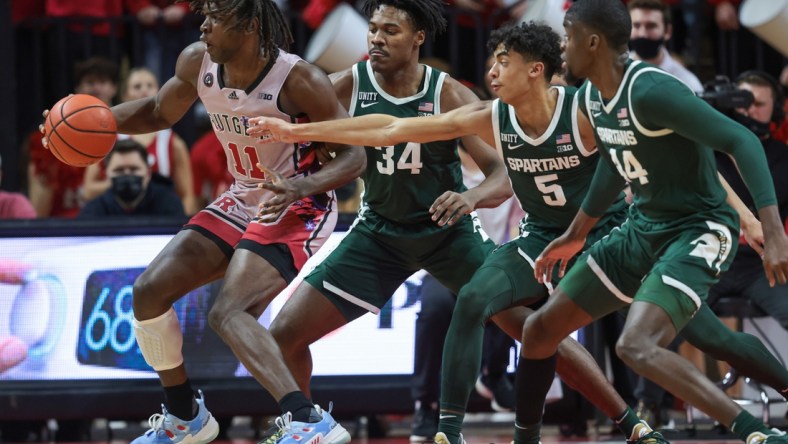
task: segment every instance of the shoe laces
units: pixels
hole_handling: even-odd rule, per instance
[[[148,422],[150,429],[148,430],[155,433],[160,431],[164,429],[164,424],[166,420],[165,414],[159,413],[155,413],[149,417]]]
[[[292,413],[288,411],[275,419],[275,425],[279,427],[280,432],[284,432],[290,429],[292,421]]]

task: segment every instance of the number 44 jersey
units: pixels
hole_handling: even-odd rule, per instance
[[[437,197],[447,191],[465,192],[457,146],[457,139],[424,143],[402,143],[392,146],[367,148],[367,168],[364,175],[365,189],[363,199],[365,211],[371,211],[392,222],[407,225],[423,225],[423,230],[440,229],[430,218],[429,209]],[[350,115],[357,116],[372,114],[384,114],[401,118],[433,115],[441,112],[440,97],[446,74],[428,66],[424,66],[424,74],[417,94],[403,98],[394,97],[386,93],[378,84],[369,62],[360,62],[352,67],[354,81],[353,92],[350,103]]]

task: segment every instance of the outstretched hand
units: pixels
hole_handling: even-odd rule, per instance
[[[458,221],[462,216],[470,213],[474,210],[473,206],[466,198],[463,194],[452,191],[446,191],[434,201],[429,210],[433,220],[440,226],[447,224],[452,225]]]
[[[293,124],[278,118],[266,117],[253,117],[248,120],[249,124],[247,131],[248,136],[261,137],[260,143],[272,143],[276,142],[295,143],[300,141],[295,138],[292,133]]]
[[[262,202],[258,206],[258,222],[265,223],[275,222],[283,212],[294,202],[302,197],[300,191],[294,182],[286,178],[278,172],[269,170],[262,165],[258,163],[257,167],[265,173],[266,180],[258,185],[258,187],[271,191],[275,194],[272,198]]]
[[[534,269],[534,274],[539,283],[543,284],[549,280],[555,266],[559,264],[559,272],[558,277],[561,278],[565,275],[566,268],[569,262],[583,247],[585,240],[570,238],[565,234],[552,241],[536,259]]]

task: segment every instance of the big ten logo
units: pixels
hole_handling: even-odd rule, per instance
[[[421,282],[412,280],[407,280],[397,290],[384,306],[382,307],[378,316],[378,328],[383,329],[389,329],[393,328],[393,319],[395,311],[404,310],[411,308],[421,300]]]

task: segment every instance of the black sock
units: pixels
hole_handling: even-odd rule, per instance
[[[282,413],[291,412],[293,421],[302,422],[316,422],[320,420],[314,421],[315,416],[318,416],[312,402],[300,391],[296,391],[287,394],[280,399],[279,404]],[[312,415],[314,409],[316,415]]]
[[[516,392],[517,396],[515,440],[516,444],[523,443],[535,444],[539,442],[540,430],[545,398],[554,378],[556,362],[556,353],[546,359],[528,359],[521,356],[516,373]]]
[[[167,387],[163,387],[165,396],[165,405],[169,413],[185,421],[190,421],[196,417],[196,413],[194,410],[194,399],[195,395],[189,380],[187,379],[183,384]]]

